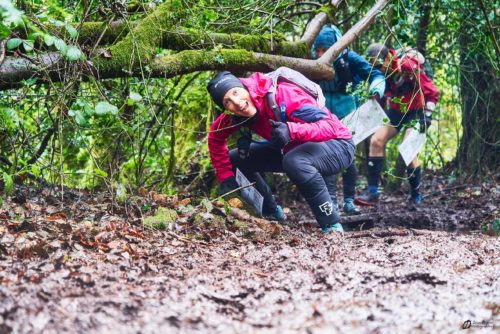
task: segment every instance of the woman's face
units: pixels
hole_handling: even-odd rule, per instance
[[[254,116],[257,112],[256,106],[251,99],[249,92],[244,88],[238,87],[234,87],[227,91],[223,98],[222,103],[225,109],[229,111],[238,116],[245,117],[250,117]]]
[[[373,57],[374,58],[369,58],[369,61],[372,65],[373,66],[383,72],[383,73],[387,73],[391,69],[392,55],[388,54],[383,60]]]
[[[322,47],[317,47],[315,50],[315,51],[317,58],[318,58],[322,57],[327,50],[326,48]]]

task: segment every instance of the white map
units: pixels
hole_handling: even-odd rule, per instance
[[[375,100],[369,99],[354,112],[346,116],[342,121],[349,129],[353,136],[354,145],[356,145],[372,134],[377,130],[384,125],[384,120],[387,116],[379,104]]]
[[[425,143],[426,139],[425,133],[421,133],[415,129],[411,129],[410,133],[405,140],[401,143],[399,147],[399,151],[401,155],[407,166],[411,163],[412,160],[416,157],[423,147]]]
[[[253,186],[249,186],[250,182],[239,169],[236,169],[236,173],[235,177],[237,182],[239,186],[244,188],[240,190],[241,197],[250,205],[254,208],[259,216],[262,216],[263,202],[263,197]]]

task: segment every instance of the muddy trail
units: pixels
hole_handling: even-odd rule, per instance
[[[344,237],[320,235],[303,201],[287,202],[288,220],[284,226],[251,217],[240,209],[216,206],[207,201],[196,203],[190,198],[180,198],[143,191],[119,206],[105,194],[93,194],[68,190],[20,188],[3,202],[0,215],[0,333],[283,333],[498,333],[500,326],[500,272],[499,213],[500,185],[493,180],[479,185],[448,185],[436,177],[425,190],[427,204],[415,210],[407,210],[403,193],[387,194],[379,207],[363,208],[366,220],[351,222]]]

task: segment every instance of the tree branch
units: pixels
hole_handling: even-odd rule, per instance
[[[310,47],[311,47],[315,39],[319,33],[321,29],[326,23],[328,18],[326,13],[322,12],[321,12],[314,17],[308,25],[300,41],[303,43],[305,43]]]
[[[325,80],[333,78],[334,73],[331,67],[312,60],[251,52],[244,50],[234,50],[224,49],[217,51],[191,50],[182,51],[176,54],[156,58],[152,60],[145,59],[142,65],[131,69],[131,72],[125,72],[120,63],[116,63],[112,66],[97,69],[95,74],[101,79],[133,76],[141,77],[147,65],[151,70],[149,76],[160,78],[170,78],[177,75],[209,70],[233,70],[237,69],[264,72],[273,70],[281,66],[286,66],[297,70],[312,79],[319,80]],[[50,77],[51,81],[58,82],[62,80],[69,69],[61,55],[56,53],[50,53],[39,56],[32,61],[25,59],[15,59],[9,56],[0,68],[0,91],[20,86],[21,81],[35,77]],[[91,67],[91,62],[83,62],[82,66]],[[92,72],[88,69],[87,73]]]
[[[182,51],[175,55],[171,55],[157,58],[152,65],[153,70],[151,74],[154,77],[160,77],[169,78],[176,75],[209,70],[237,70],[267,72],[275,69],[281,66],[286,66],[295,69],[311,79],[316,80],[328,80],[333,78],[334,74],[332,67],[313,60],[280,56],[250,52],[243,50],[234,50],[225,49],[217,51]]]

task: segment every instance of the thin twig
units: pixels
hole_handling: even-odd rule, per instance
[[[252,186],[256,183],[254,182],[253,182],[249,184],[235,189],[225,193],[212,200],[211,202],[215,203],[216,202],[221,198],[226,197],[226,196],[231,194],[242,189]]]

